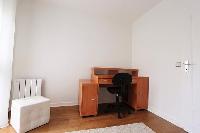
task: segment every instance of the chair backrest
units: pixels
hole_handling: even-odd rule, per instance
[[[122,95],[122,97],[126,102],[128,99],[128,91],[131,86],[132,80],[132,75],[131,75],[128,73],[119,73],[117,74],[113,77],[112,82],[114,86],[118,86],[119,88],[119,92],[118,92],[121,97]]]
[[[41,96],[41,91],[42,79],[17,79],[13,81],[13,93],[12,95],[13,99],[17,99],[29,97],[36,96]]]

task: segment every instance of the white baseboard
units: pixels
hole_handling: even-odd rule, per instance
[[[78,103],[72,102],[60,102],[56,103],[50,103],[51,108],[52,107],[56,107],[67,106],[74,106],[78,105]]]
[[[173,124],[179,127],[184,129],[185,130],[183,126],[183,123],[178,120],[170,115],[165,113],[166,112],[164,112],[152,107],[149,107],[148,110],[149,111],[164,119]]]
[[[1,128],[5,128],[10,125],[9,124],[8,122],[7,124],[3,125],[0,126],[0,130]]]

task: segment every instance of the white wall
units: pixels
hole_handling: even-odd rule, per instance
[[[131,24],[128,23],[122,20],[113,20],[108,17],[106,17],[75,11],[70,9],[64,4],[60,4],[60,2],[50,2],[53,0],[40,1],[42,0],[21,0],[17,9],[16,36],[16,43],[14,57],[14,65],[13,69],[14,71],[13,78],[24,77],[42,77],[45,81],[43,89],[43,95],[51,98],[52,106],[63,105],[72,105],[77,104],[78,92],[78,80],[81,78],[90,78],[91,71],[91,67],[96,66],[131,67]]]
[[[133,67],[139,67],[142,75],[148,75],[150,79],[149,110],[158,115],[174,123],[179,126],[183,128],[188,131],[192,123],[191,121],[192,95],[192,89],[190,85],[191,79],[191,72],[185,73],[184,71],[184,67],[179,68],[175,68],[176,62],[183,61],[191,58],[191,51],[192,35],[191,6],[192,2],[189,0],[164,0],[156,6],[133,24],[132,32],[133,46],[132,51],[133,49],[132,57]]]
[[[10,94],[11,85],[12,73],[13,50],[14,45],[14,41],[15,21],[15,14],[16,4],[16,0],[0,0],[0,128],[4,127],[8,125],[8,110]]]

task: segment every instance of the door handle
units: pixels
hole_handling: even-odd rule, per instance
[[[183,63],[184,65],[188,65],[189,66],[194,64],[187,63]]]
[[[185,72],[188,72],[189,70],[189,66],[193,65],[188,61],[190,60],[186,60],[186,62],[185,60],[183,64],[185,65]]]

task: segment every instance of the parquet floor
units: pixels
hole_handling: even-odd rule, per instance
[[[49,123],[31,131],[28,133],[63,133],[67,131],[71,131],[78,130],[94,128],[100,128],[104,127],[111,126],[126,124],[140,122],[142,122],[158,133],[186,133],[184,130],[161,118],[148,111],[138,111],[126,116],[126,117],[122,119],[118,119],[116,113],[100,114],[98,116],[88,117],[83,118],[79,116],[78,107],[79,106],[74,106],[70,107],[65,107],[51,108],[51,118]],[[0,129],[0,133],[15,133],[14,129],[11,126],[6,127],[8,128]]]

